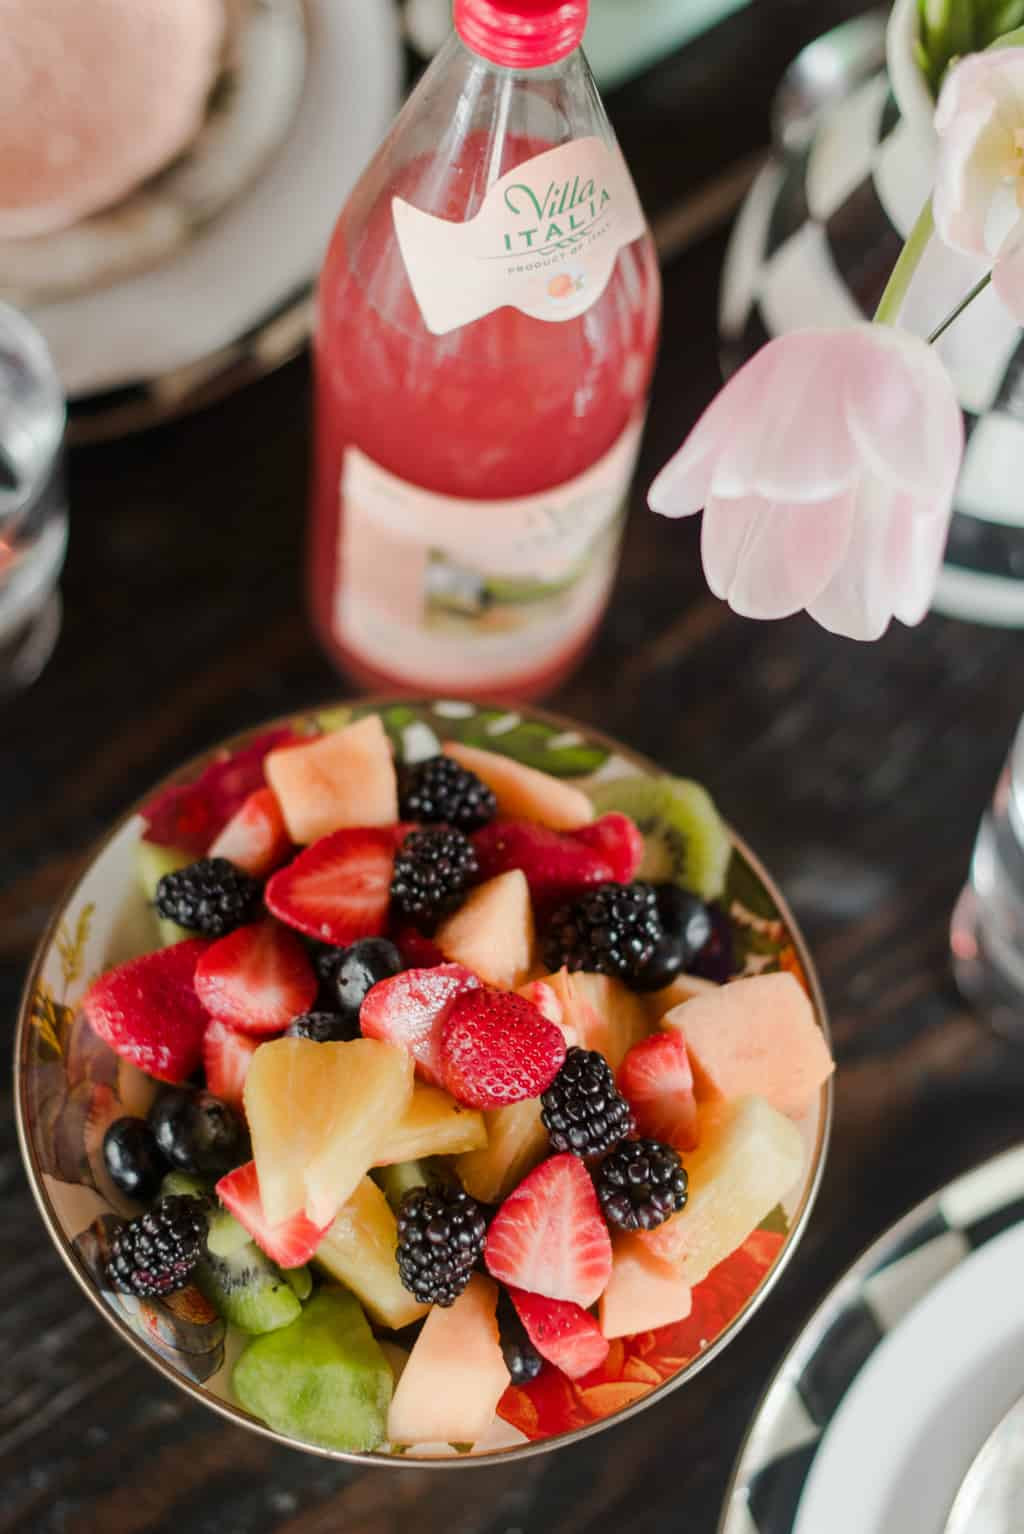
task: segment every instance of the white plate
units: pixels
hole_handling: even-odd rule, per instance
[[[940,1284],[885,1339],[856,1380],[827,1431],[808,1478],[795,1525],[796,1534],[941,1534],[955,1494],[981,1443],[1024,1388],[1024,1307],[1021,1303],[1021,1275],[1024,1270],[1024,1226],[1017,1226],[981,1249]]]
[[[396,7],[387,0],[305,0],[310,35],[305,95],[286,140],[253,186],[163,265],[96,292],[34,308],[33,317],[51,346],[66,393],[73,401],[117,389],[153,384],[233,346],[310,290],[339,209],[391,122],[401,97],[402,63]]]
[[[1024,1387],[1024,1319],[1019,1277],[1024,1256],[1024,1149],[1023,1145],[1004,1152],[954,1180],[908,1213],[876,1241],[830,1290],[780,1364],[754,1415],[737,1460],[717,1534],[940,1534],[959,1482],[990,1430]]]

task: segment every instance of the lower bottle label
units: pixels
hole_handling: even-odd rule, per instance
[[[346,449],[341,480],[342,516],[334,606],[334,629],[339,642],[370,666],[425,688],[469,689],[512,684],[555,663],[584,637],[604,606],[615,573],[625,509],[643,425],[642,415],[632,422],[609,452],[583,475],[542,494],[507,500],[473,500],[434,494],[394,476],[354,446]]]

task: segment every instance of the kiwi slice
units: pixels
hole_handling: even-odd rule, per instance
[[[592,788],[591,798],[599,814],[618,811],[632,818],[645,838],[646,851],[637,877],[653,883],[673,882],[709,901],[722,895],[732,850],[730,835],[707,791],[695,781],[668,777],[652,778],[637,776],[614,779]]]
[[[297,1268],[282,1269],[283,1276],[301,1303],[309,1298],[313,1289],[313,1279],[309,1267],[304,1265]]]
[[[274,1331],[293,1322],[301,1313],[301,1303],[293,1288],[282,1273],[252,1241],[228,1256],[222,1257],[209,1253],[198,1265],[195,1275],[196,1285],[227,1322],[250,1334],[261,1334]]]
[[[165,1175],[161,1185],[161,1196],[175,1195],[194,1197],[209,1201],[207,1212],[207,1248],[213,1256],[223,1258],[230,1257],[251,1242],[251,1237],[242,1225],[227,1211],[216,1204],[209,1186],[196,1176],[176,1170]]]
[[[207,1253],[196,1268],[194,1280],[200,1290],[226,1321],[251,1334],[262,1334],[290,1324],[302,1311],[296,1287],[260,1249],[237,1220],[227,1211],[214,1205],[208,1212]],[[181,1171],[172,1171],[165,1176],[161,1185],[161,1196],[175,1195],[212,1199],[210,1189],[201,1179]]]
[[[404,1195],[412,1189],[433,1186],[439,1181],[439,1170],[429,1159],[408,1161],[374,1168],[371,1175],[383,1192],[389,1204],[396,1213]]]
[[[194,855],[181,849],[165,846],[143,839],[138,843],[137,858],[139,880],[147,900],[151,905],[155,900],[158,883],[165,874],[177,871],[195,861]],[[163,917],[156,917],[162,947],[170,946],[181,940],[194,937],[196,934]]]

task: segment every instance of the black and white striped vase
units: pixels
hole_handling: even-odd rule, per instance
[[[724,365],[729,372],[771,337],[799,328],[855,324],[873,315],[895,260],[930,191],[934,158],[933,103],[913,60],[912,39],[918,0],[897,0],[888,25],[887,66],[858,81],[851,70],[847,89],[818,114],[805,132],[780,133],[775,156],[756,180],[736,223],[723,275],[720,320]],[[967,446],[948,548],[933,606],[946,614],[993,625],[1024,627],[1024,338],[990,289],[951,328],[937,345],[957,388],[967,426]],[[901,323],[918,334],[928,334],[978,279],[985,267],[931,242],[901,311]],[[845,68],[846,41],[837,33],[833,65]],[[812,70],[820,74],[825,51]]]

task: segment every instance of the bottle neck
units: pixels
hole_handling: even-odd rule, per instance
[[[456,32],[469,50],[490,64],[517,71],[549,68],[574,53],[581,45],[587,18],[588,0],[455,0],[453,18]]]

